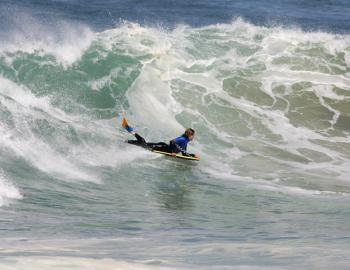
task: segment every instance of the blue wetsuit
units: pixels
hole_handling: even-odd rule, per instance
[[[186,153],[187,151],[187,144],[188,144],[190,140],[186,136],[182,135],[183,136],[178,137],[171,141],[170,142],[170,150],[171,148],[172,152],[179,153],[179,152]]]

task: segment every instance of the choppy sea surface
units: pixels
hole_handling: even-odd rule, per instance
[[[293,0],[277,1],[148,1],[2,0],[0,7],[0,270],[69,269],[172,269],[350,269],[350,1]],[[195,128],[197,137],[187,148],[201,157],[201,162],[183,162],[164,157],[124,143],[130,137],[120,126],[123,111],[137,131],[151,141],[167,141],[180,135],[186,127]]]

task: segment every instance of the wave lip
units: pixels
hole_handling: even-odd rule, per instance
[[[55,23],[49,24],[43,24],[29,14],[21,11],[18,15],[10,19],[12,27],[10,31],[4,33],[0,29],[0,55],[6,56],[19,53],[18,52],[43,56],[48,54],[54,56],[56,61],[66,67],[79,60],[86,50],[90,47],[92,42],[95,37],[95,34],[88,26],[67,21],[55,21]]]

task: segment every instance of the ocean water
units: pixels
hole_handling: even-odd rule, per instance
[[[350,1],[291,0],[274,1],[157,1],[1,0],[0,7],[0,270],[35,269],[172,269],[350,269]],[[201,157],[201,162],[183,162],[160,156],[124,143],[130,137],[120,126],[123,111],[135,128],[150,141],[167,141],[181,134],[186,127],[195,128],[196,136],[188,149]]]

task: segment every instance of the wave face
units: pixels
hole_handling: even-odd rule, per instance
[[[170,32],[129,23],[123,25],[118,28],[95,34],[88,30],[77,29],[66,35],[71,38],[56,44],[54,38],[46,37],[21,47],[7,46],[1,57],[2,128],[8,139],[4,139],[3,145],[28,159],[40,169],[39,163],[55,171],[59,163],[39,159],[49,153],[61,160],[64,171],[76,162],[71,160],[66,164],[66,158],[73,149],[86,157],[86,142],[93,149],[107,144],[116,139],[113,130],[119,123],[113,119],[125,109],[132,118],[132,122],[150,130],[150,139],[168,139],[181,133],[184,127],[191,126],[198,131],[194,149],[203,155],[203,163],[225,166],[221,172],[247,177],[266,179],[286,179],[291,175],[315,179],[349,180],[349,167],[349,67],[350,59],[349,36],[302,32],[297,30],[258,27],[238,20],[228,25],[218,25],[200,28],[179,27]],[[94,126],[89,129],[86,124],[106,125],[107,133]],[[77,41],[73,38],[79,31],[84,34]],[[43,144],[35,151],[30,145]],[[71,171],[79,171],[81,163]],[[89,178],[83,174],[81,178]],[[119,130],[119,136],[124,136]]]
[[[255,264],[248,259],[251,250],[264,253],[272,247],[265,242],[295,239],[288,252],[297,257],[303,241],[310,241],[315,247],[319,244],[316,236],[301,227],[310,221],[295,213],[317,210],[318,205],[325,205],[331,213],[334,208],[334,221],[349,223],[346,212],[350,190],[350,36],[275,27],[259,27],[238,19],[229,24],[219,24],[196,28],[181,25],[172,30],[148,27],[126,22],[112,29],[97,33],[81,25],[58,24],[55,31],[49,26],[37,25],[38,33],[25,38],[14,33],[2,41],[0,51],[0,163],[4,177],[0,177],[0,209],[15,221],[11,224],[4,222],[5,237],[15,237],[19,229],[28,223],[29,229],[21,237],[40,239],[46,234],[53,238],[102,238],[149,234],[159,248],[149,253],[165,260],[173,251],[185,256],[187,251],[193,253],[197,266],[204,254],[218,254],[221,239],[237,240],[227,226],[233,222],[238,226],[246,237],[260,246],[247,247],[245,264]],[[120,127],[120,115],[124,111],[138,131],[152,141],[167,141],[183,132],[185,127],[196,129],[196,139],[188,148],[203,158],[196,166],[174,162],[124,144],[127,135]],[[181,240],[189,244],[188,249],[160,249],[164,234],[158,224],[162,224],[170,231],[169,246]],[[294,234],[288,224],[270,231],[267,217],[293,219],[297,228]],[[239,263],[231,256],[238,246],[223,246],[222,261],[228,265]],[[256,263],[290,265],[290,261],[282,259],[282,251],[268,261],[256,259]],[[320,226],[318,234],[325,238],[330,229],[334,236],[345,234],[346,228],[331,229]],[[171,218],[170,211],[183,212],[185,221],[194,231],[193,239],[184,230],[186,224],[181,225],[181,214]],[[323,264],[333,265],[346,249],[342,241],[336,254]],[[169,224],[169,220],[181,227],[180,237]],[[216,265],[214,257],[205,258],[207,267]],[[314,217],[327,221],[327,214],[315,212]],[[217,245],[205,246],[212,233]],[[133,260],[132,256],[114,254],[117,259]],[[263,204],[266,212],[259,216],[256,208]],[[93,244],[103,246],[107,255],[112,244]],[[147,259],[138,247],[135,257]],[[191,265],[191,258],[184,258],[180,265]],[[27,214],[36,212],[40,214],[26,219]],[[217,205],[226,205],[221,215]],[[241,198],[240,202],[232,201],[232,195]],[[142,240],[141,246],[147,249],[147,240]],[[268,231],[264,234],[258,229],[260,225]],[[211,210],[203,209],[204,205],[214,206]],[[315,248],[314,252],[321,257],[323,253]],[[279,206],[270,206],[274,198]],[[232,221],[237,214],[241,221]],[[204,230],[204,238],[197,229]],[[60,256],[66,256],[63,247]],[[24,248],[13,255],[22,254]]]

